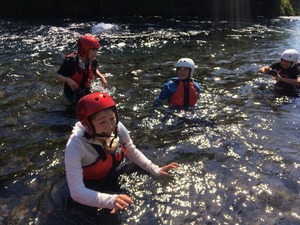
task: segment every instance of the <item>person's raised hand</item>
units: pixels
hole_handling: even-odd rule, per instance
[[[114,209],[111,210],[111,214],[115,214],[117,211],[122,210],[129,206],[129,205],[133,204],[133,203],[132,199],[128,196],[124,194],[121,194],[117,196],[114,203]]]
[[[162,167],[161,168],[160,172],[160,176],[171,176],[171,173],[170,175],[169,170],[177,169],[179,166],[179,164],[174,162],[171,163]]]

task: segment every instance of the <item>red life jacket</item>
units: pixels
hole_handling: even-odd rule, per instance
[[[90,88],[92,80],[93,80],[94,76],[94,71],[91,64],[89,64],[87,68],[84,69],[84,70],[80,68],[76,69],[76,71],[70,78],[75,81],[80,88],[86,89]],[[72,53],[66,56],[68,58],[73,58],[74,61],[75,59],[78,54],[76,53]],[[82,80],[83,80],[84,76],[87,76],[85,80],[85,84],[81,84]]]
[[[197,102],[199,97],[198,96],[194,85],[192,81],[181,81],[181,79],[178,83],[178,86],[175,92],[172,96],[170,100],[170,103],[176,106],[194,106]]]
[[[99,155],[95,162],[89,165],[81,167],[83,168],[83,179],[90,180],[94,180],[106,178],[110,171],[114,171],[120,164],[124,158],[124,154],[126,151],[125,146],[124,148],[121,144],[118,148],[114,153],[111,153],[103,149],[102,145],[91,144],[95,149]]]

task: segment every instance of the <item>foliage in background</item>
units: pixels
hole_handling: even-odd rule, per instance
[[[292,6],[295,13],[295,15],[296,15],[300,16],[300,0],[290,0],[290,2]]]
[[[287,16],[295,16],[295,12],[290,1],[291,0],[281,0],[280,13],[280,15]]]
[[[175,0],[113,0],[109,1],[101,0],[88,0],[90,1],[74,0],[12,0],[8,1],[0,1],[0,18],[39,18],[43,19],[64,18],[84,18],[86,19],[106,17],[123,16],[158,16],[167,17],[190,16],[197,17],[201,19],[226,19],[235,20],[241,18],[254,18],[258,16],[274,17],[279,16],[289,16],[300,15],[300,0],[200,0],[187,0],[183,1]]]

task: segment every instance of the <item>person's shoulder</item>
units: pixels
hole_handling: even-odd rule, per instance
[[[70,53],[72,54],[66,55],[66,56],[60,68],[58,73],[67,76],[71,76],[74,72],[78,65],[78,58],[76,54]]]
[[[194,85],[199,86],[200,86],[199,82],[195,81],[196,80],[191,80]]]
[[[78,54],[74,52],[73,53],[67,54],[65,57],[65,62],[73,63],[77,61],[78,61]]]
[[[201,89],[201,88],[200,84],[196,81],[195,80],[191,80],[194,86],[199,93]]]
[[[281,67],[281,63],[279,62],[276,62],[272,63],[270,67],[274,69],[277,69]]]
[[[77,135],[72,134],[69,138],[65,149],[65,155],[67,156],[71,156],[73,157],[75,155],[81,156],[83,152],[82,149],[86,141],[84,141],[84,138]]]
[[[169,79],[167,83],[170,84],[171,84],[173,83],[178,84],[179,80],[179,78],[177,77],[173,77]]]
[[[118,130],[125,129],[126,129],[125,125],[120,121],[119,120],[117,126]]]
[[[190,78],[190,82],[191,81],[194,83],[198,83],[194,78]]]
[[[296,71],[297,69],[298,74],[300,74],[300,62],[298,62],[295,66]]]
[[[119,134],[126,135],[129,133],[127,129],[124,124],[120,121],[119,120],[117,127],[117,131],[118,129]]]
[[[84,126],[83,126],[81,122],[77,121],[73,127],[71,136],[69,137],[72,138],[78,139],[82,139],[84,138],[85,130],[86,130]]]
[[[176,77],[173,77],[171,78],[165,82],[164,81],[164,86],[169,86],[171,84],[176,83]]]
[[[122,142],[127,142],[130,138],[129,133],[127,129],[123,123],[119,121],[117,126],[118,134],[119,137]]]

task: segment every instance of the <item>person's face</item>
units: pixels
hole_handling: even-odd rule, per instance
[[[178,67],[177,70],[177,74],[180,80],[185,80],[189,78],[190,74],[190,68],[184,67]]]
[[[280,62],[283,69],[288,69],[292,66],[293,62],[288,61],[283,59],[282,58]]]
[[[116,117],[115,113],[113,109],[106,109],[100,111],[94,115],[93,116],[91,119],[91,121],[95,129],[95,132],[98,134],[103,135],[108,137],[101,137],[98,139],[104,140],[110,137],[115,130],[116,124]]]
[[[94,60],[96,57],[98,49],[89,49],[88,56],[88,57],[90,60]]]

